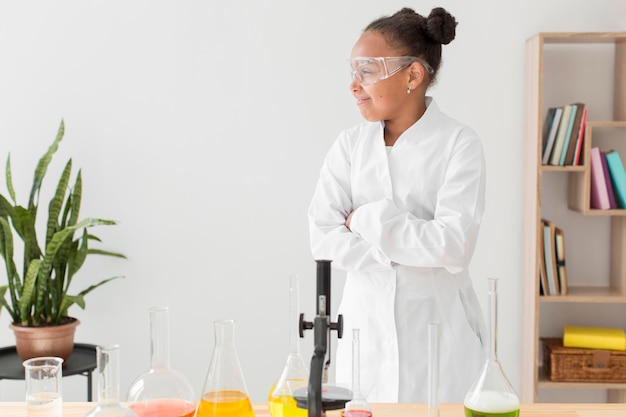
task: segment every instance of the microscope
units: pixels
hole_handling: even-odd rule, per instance
[[[332,322],[330,316],[331,299],[330,295],[331,291],[331,260],[316,260],[317,291],[316,304],[316,316],[313,322],[304,321],[304,314],[300,314],[299,325],[299,336],[304,338],[304,331],[314,329],[314,350],[310,368],[308,387],[299,389],[294,392],[294,397],[299,408],[304,408],[308,410],[308,417],[325,417],[325,410],[335,410],[344,408],[345,404],[353,398],[350,390],[344,388],[328,385],[328,369],[331,362],[330,335],[333,330],[337,332],[338,338],[342,338],[343,328],[343,320],[340,314],[336,322]]]

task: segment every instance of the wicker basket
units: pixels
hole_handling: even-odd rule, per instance
[[[607,382],[622,383],[626,382],[626,352],[611,350],[601,350],[564,347],[562,338],[541,338],[544,349],[543,355],[544,367],[551,381],[564,382]]]

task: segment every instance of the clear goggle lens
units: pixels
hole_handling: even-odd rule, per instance
[[[434,69],[425,61],[419,57],[405,56],[400,57],[356,57],[349,60],[352,71],[352,77],[358,81],[361,85],[370,85],[390,77],[415,62],[419,62],[427,70],[429,74],[434,74]]]

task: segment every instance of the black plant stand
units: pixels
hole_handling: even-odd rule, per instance
[[[96,353],[96,345],[76,343],[73,351],[66,362],[63,365],[62,373],[63,377],[80,374],[87,377],[87,401],[92,402],[92,373],[96,368],[97,364]],[[17,380],[25,380],[25,375],[24,368],[22,364],[22,360],[18,355],[15,346],[0,348],[0,380],[4,379]]]

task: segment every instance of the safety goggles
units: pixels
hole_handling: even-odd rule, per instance
[[[434,74],[434,69],[428,63],[419,57],[407,56],[399,57],[356,57],[349,60],[352,71],[352,78],[357,80],[361,85],[370,85],[390,77],[415,62],[419,62],[426,70],[430,74]]]

